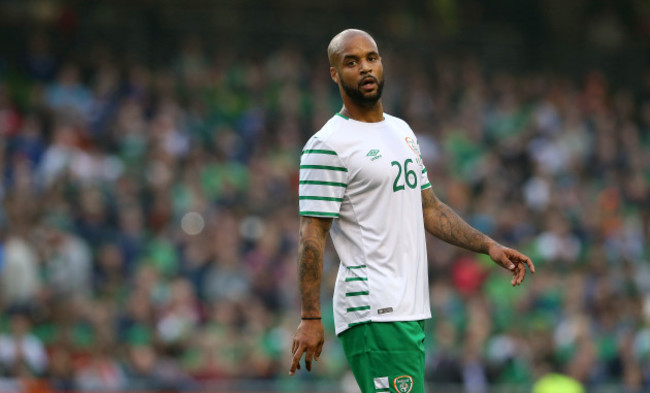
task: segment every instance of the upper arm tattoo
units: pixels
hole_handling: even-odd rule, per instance
[[[431,187],[424,190],[421,192],[422,196],[422,205],[423,209],[434,208],[434,206],[440,202],[436,196],[433,190]]]

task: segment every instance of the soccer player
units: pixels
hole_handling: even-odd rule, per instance
[[[328,232],[341,261],[334,292],[335,329],[357,382],[363,392],[424,393],[424,320],[431,317],[429,302],[425,231],[451,244],[489,255],[494,262],[512,272],[512,286],[522,284],[528,267],[534,273],[534,265],[526,255],[501,245],[469,225],[451,209],[437,198],[430,184],[414,133],[405,122],[384,112],[380,95],[384,84],[382,60],[374,39],[364,31],[350,29],[337,34],[328,46],[331,79],[338,85],[343,104],[341,111],[331,118],[306,144],[301,156],[299,196],[300,203],[299,284],[301,303],[301,321],[293,338],[291,376],[298,370],[303,353],[306,370],[311,371],[312,360],[319,359],[324,341],[324,329],[321,321],[320,292],[323,256]]]

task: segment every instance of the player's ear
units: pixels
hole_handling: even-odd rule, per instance
[[[338,73],[335,67],[330,67],[330,71],[331,79],[337,84],[339,83],[338,74]]]

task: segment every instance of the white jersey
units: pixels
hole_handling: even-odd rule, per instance
[[[334,217],[330,235],[341,262],[334,292],[334,311],[336,335],[356,324],[371,321],[409,321],[430,318],[425,232],[422,212],[421,191],[432,186],[429,182],[414,133],[404,121],[384,113],[384,121],[374,123],[359,122],[336,114],[306,144],[301,156],[299,190],[300,216]]]

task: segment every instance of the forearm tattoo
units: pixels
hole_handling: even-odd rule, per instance
[[[474,252],[487,253],[489,246],[493,241],[486,235],[471,226],[449,207],[437,198],[432,190],[429,189],[422,193],[423,201],[424,222],[426,230],[442,240],[454,245],[465,248]]]
[[[298,252],[298,262],[299,284],[300,295],[302,306],[302,312],[303,316],[320,316],[320,293],[321,279],[323,267],[323,259],[327,232],[329,229],[328,221],[324,222],[311,217],[303,217],[301,221],[300,236],[300,240]]]

